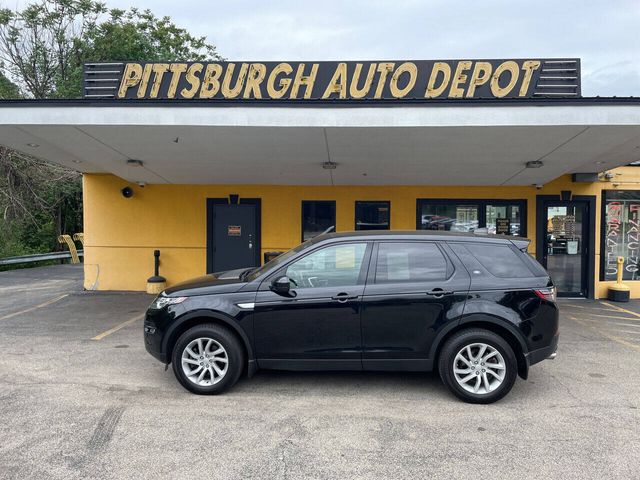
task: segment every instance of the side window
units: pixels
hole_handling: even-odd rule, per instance
[[[532,273],[520,257],[524,253],[516,253],[509,245],[489,244],[471,244],[465,244],[465,248],[494,276],[504,278],[514,278],[533,277]]]
[[[447,262],[444,255],[435,243],[425,242],[388,242],[379,244],[375,278],[375,283],[380,284],[402,282],[417,282],[447,279]]]
[[[327,247],[312,253],[295,262],[287,267],[285,274],[296,284],[296,288],[309,288],[326,287],[349,286],[358,284],[367,243],[355,243],[353,244],[342,244]]]

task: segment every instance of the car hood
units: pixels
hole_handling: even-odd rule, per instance
[[[222,272],[218,272],[195,278],[179,283],[168,288],[164,292],[165,295],[174,297],[181,296],[189,296],[204,295],[218,293],[228,293],[237,291],[247,282],[241,281],[239,277],[247,268],[241,268]]]

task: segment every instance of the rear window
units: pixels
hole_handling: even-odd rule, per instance
[[[433,243],[423,242],[389,242],[379,244],[375,278],[375,283],[420,282],[425,281],[447,279],[447,260],[437,245]]]
[[[464,246],[493,276],[504,278],[514,278],[533,277],[534,275],[521,258],[524,254],[512,248],[508,245],[492,244],[468,244]]]

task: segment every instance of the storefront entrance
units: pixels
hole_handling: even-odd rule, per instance
[[[223,271],[246,267],[260,266],[260,199],[242,199],[238,202],[231,203],[228,199],[207,199],[207,272]]]
[[[538,259],[548,271],[558,290],[558,296],[579,297],[592,297],[592,284],[594,263],[592,247],[593,243],[592,218],[594,207],[588,198],[575,198],[563,201],[555,197],[542,199],[539,195],[537,210],[538,225],[537,254]]]

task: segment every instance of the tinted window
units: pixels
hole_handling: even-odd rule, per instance
[[[357,201],[355,210],[356,220],[355,230],[388,230],[390,227],[390,202],[386,201]]]
[[[497,277],[509,277],[513,278],[532,277],[533,275],[520,257],[524,253],[514,251],[509,245],[489,244],[468,244],[464,246],[491,274]]]
[[[375,278],[375,283],[418,282],[443,279],[447,279],[447,262],[443,254],[436,244],[424,242],[389,242],[379,244]]]
[[[327,247],[310,254],[288,266],[285,273],[298,286],[295,288],[306,288],[329,287],[357,285],[359,281],[360,273],[366,249],[366,243],[344,244]]]
[[[302,240],[305,241],[321,234],[329,228],[336,225],[336,205],[335,201],[302,201]]]

